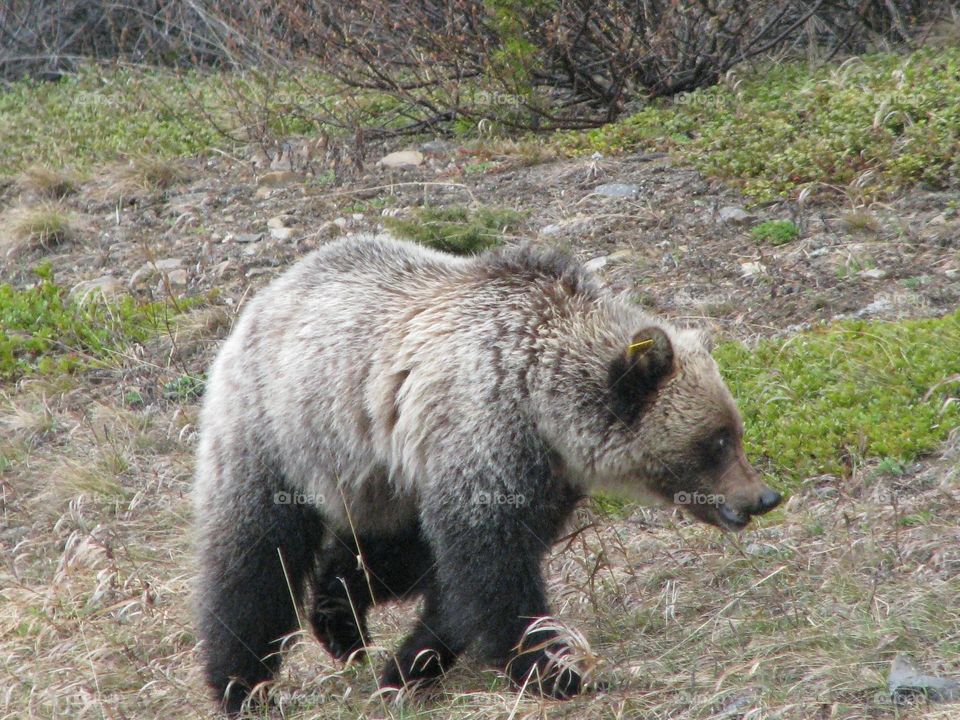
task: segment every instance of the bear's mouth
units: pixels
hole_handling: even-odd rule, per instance
[[[752,517],[750,513],[742,510],[735,510],[726,503],[721,503],[715,507],[715,515],[719,521],[717,524],[722,528],[735,531],[739,531],[745,528],[749,523]]]

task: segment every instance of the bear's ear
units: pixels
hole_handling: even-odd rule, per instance
[[[646,400],[666,377],[672,374],[674,367],[674,353],[672,343],[667,335],[661,328],[649,327],[636,332],[628,346],[609,364],[608,381],[612,404],[611,411],[620,419],[628,423],[633,422],[642,409]]]

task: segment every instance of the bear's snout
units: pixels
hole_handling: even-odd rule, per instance
[[[737,504],[726,501],[717,506],[717,513],[721,520],[720,525],[729,529],[740,530],[748,524],[752,516],[765,514],[779,505],[782,500],[782,494],[765,485],[758,495],[757,494],[749,504]]]
[[[767,487],[762,492],[758,501],[757,509],[752,510],[750,514],[763,514],[773,509],[779,505],[782,499],[782,495],[771,488]]]

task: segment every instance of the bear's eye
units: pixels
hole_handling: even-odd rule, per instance
[[[709,444],[709,451],[715,461],[721,461],[725,459],[732,449],[733,445],[729,432],[722,431],[714,435]]]
[[[708,435],[698,442],[696,446],[696,453],[699,459],[700,466],[704,468],[716,468],[726,465],[730,460],[735,447],[733,437],[728,429],[722,429]]]

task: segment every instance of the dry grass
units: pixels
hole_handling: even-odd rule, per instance
[[[62,204],[55,202],[46,202],[33,206],[22,206],[11,209],[6,213],[0,228],[0,255],[16,255],[26,252],[52,249],[76,239],[78,235],[78,224],[74,215]]]
[[[515,693],[501,676],[465,657],[433,694],[395,697],[378,694],[372,665],[337,666],[312,639],[293,644],[283,673],[269,694],[277,705],[270,717],[307,718],[675,718],[954,718],[948,706],[895,709],[885,693],[886,672],[895,652],[908,652],[929,672],[960,675],[960,437],[942,460],[898,477],[860,466],[849,479],[814,478],[791,498],[784,514],[739,536],[724,535],[664,511],[637,509],[625,517],[609,517],[591,504],[577,512],[571,535],[559,544],[549,562],[549,586],[559,621],[573,628],[579,662],[600,661],[594,676],[604,689],[563,704]],[[188,491],[192,456],[193,407],[125,409],[85,388],[56,388],[25,385],[2,405],[7,436],[19,443],[15,464],[0,470],[3,562],[0,566],[0,654],[8,683],[0,698],[0,717],[211,717],[211,707],[200,681],[189,612],[190,552]],[[415,606],[378,608],[372,624],[376,662],[412,623]]]
[[[127,195],[139,192],[150,192],[164,190],[189,178],[189,173],[180,160],[149,156],[139,156],[125,163],[115,166],[111,173],[110,191],[116,194],[123,194]]]
[[[875,215],[863,210],[858,210],[844,214],[841,219],[846,230],[850,232],[861,232],[874,234],[880,231],[881,226],[879,221]]]
[[[63,170],[56,170],[42,165],[33,165],[24,170],[16,180],[15,187],[22,194],[35,199],[59,200],[76,192],[79,186],[77,177],[70,172]]]

